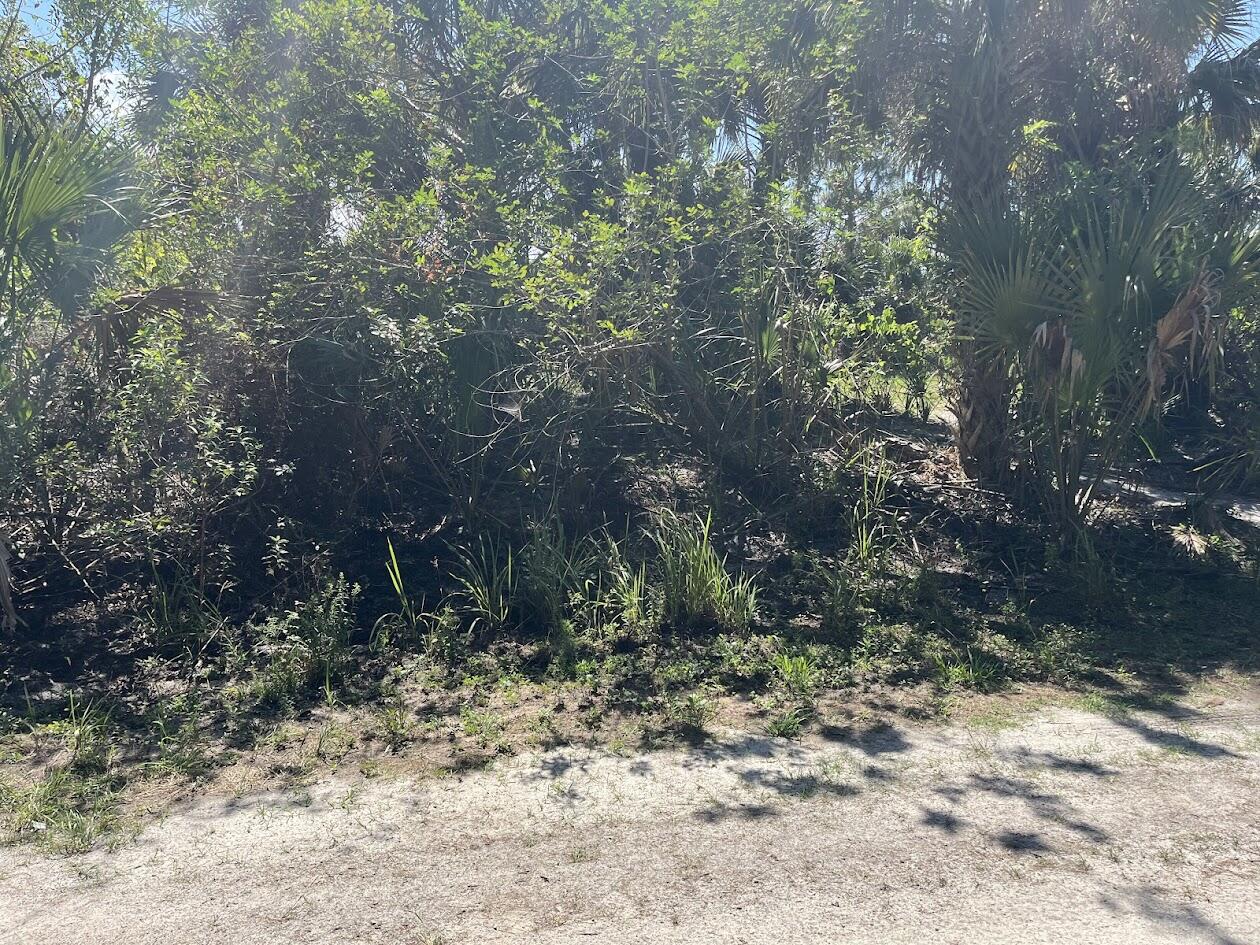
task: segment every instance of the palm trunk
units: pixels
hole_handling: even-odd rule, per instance
[[[965,349],[959,353],[962,370],[956,396],[957,435],[961,465],[967,475],[989,486],[1003,488],[1009,485],[1011,477],[1011,455],[1009,439],[1009,385],[1005,367],[999,358],[984,360],[975,351]]]
[[[10,634],[15,633],[17,628],[17,617],[12,600],[11,591],[12,580],[9,566],[10,554],[8,547],[6,534],[0,529],[0,608],[4,612],[0,621],[0,629]]]

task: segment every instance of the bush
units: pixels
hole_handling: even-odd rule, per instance
[[[321,686],[326,699],[331,703],[348,667],[350,640],[355,627],[354,604],[361,590],[340,574],[321,584],[306,600],[298,601],[282,612],[271,615],[245,631],[255,641],[248,659],[249,665],[258,667],[247,689],[255,701],[279,709],[291,709],[298,698],[314,686]]]

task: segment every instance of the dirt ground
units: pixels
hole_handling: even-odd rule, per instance
[[[976,717],[969,723],[830,729],[800,744],[726,731],[705,745],[629,756],[575,748],[521,756],[461,777],[329,780],[304,792],[217,798],[173,812],[120,849],[58,859],[29,848],[0,849],[0,941],[46,945],[102,943],[507,943],[968,943],[1200,943],[1260,945],[1260,685],[1235,681],[1200,687],[1188,698],[1147,711],[1105,715],[1062,706]]]

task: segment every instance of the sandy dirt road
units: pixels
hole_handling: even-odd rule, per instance
[[[1260,689],[1241,687],[1221,697],[1112,718],[1058,707],[1041,709],[1009,727],[948,725],[844,729],[799,745],[730,731],[705,746],[631,756],[571,749],[514,758],[467,776],[402,780],[332,779],[299,797],[275,794],[203,801],[167,816],[121,849],[57,860],[29,849],[0,850],[0,942],[79,945],[342,943],[879,943],[1076,943],[1260,945]]]

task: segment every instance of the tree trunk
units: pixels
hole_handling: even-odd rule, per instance
[[[0,607],[3,613],[0,619],[0,629],[10,634],[15,633],[17,628],[17,617],[12,600],[11,591],[12,580],[9,566],[10,554],[8,547],[6,534],[0,529]]]
[[[959,455],[964,473],[990,487],[1005,488],[1011,483],[1011,456],[1009,438],[1009,385],[1005,366],[999,358],[983,359],[973,350],[963,350],[960,354],[961,374],[955,398]]]

